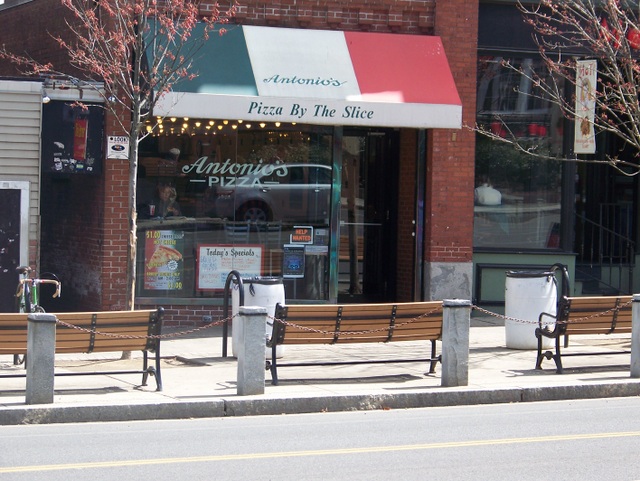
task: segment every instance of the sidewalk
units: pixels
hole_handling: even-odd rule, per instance
[[[612,353],[607,355],[566,358],[564,375],[556,375],[554,361],[544,361],[542,370],[535,371],[535,350],[515,350],[505,348],[505,329],[500,318],[488,317],[473,318],[470,334],[469,386],[443,389],[440,385],[440,364],[435,375],[425,375],[428,369],[427,363],[370,364],[339,366],[291,367],[279,369],[280,385],[272,387],[270,373],[266,373],[265,395],[239,397],[236,392],[237,361],[231,357],[221,358],[221,327],[216,327],[163,340],[161,346],[164,392],[155,392],[155,380],[151,378],[148,386],[138,387],[141,375],[112,375],[56,377],[54,403],[43,405],[25,405],[25,378],[0,378],[0,425],[41,423],[142,420],[255,415],[374,409],[399,409],[403,408],[628,396],[640,395],[640,379],[630,379],[629,355],[613,354],[617,350],[630,350],[630,338],[596,336],[572,340],[570,349]],[[297,360],[332,360],[355,356],[363,359],[406,358],[429,355],[424,343],[410,342],[384,345],[286,346],[283,362]],[[133,360],[120,360],[118,353],[117,354],[59,355],[55,359],[58,370],[140,369],[142,353],[134,353]],[[0,370],[25,371],[12,365],[11,356],[0,356]]]

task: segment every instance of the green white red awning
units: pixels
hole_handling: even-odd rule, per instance
[[[310,124],[426,128],[461,128],[461,103],[440,38],[431,36],[311,30],[248,26],[231,27],[223,36],[212,35],[200,52],[193,68],[198,75],[195,80],[181,82],[174,91],[163,96],[154,112],[158,115],[199,118],[221,118],[263,121],[297,122]]]

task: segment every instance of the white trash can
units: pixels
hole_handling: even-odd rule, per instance
[[[539,315],[544,312],[555,315],[557,303],[557,284],[554,272],[548,271],[507,271],[505,287],[505,325],[506,347],[513,349],[537,349],[537,339],[534,332],[538,326]],[[548,348],[552,346],[553,339],[543,338],[543,347]],[[554,322],[547,317],[550,322],[546,322],[542,325],[553,326]]]
[[[244,292],[244,306],[257,306],[267,308],[269,316],[273,317],[275,314],[276,303],[285,304],[285,291],[282,278],[276,277],[256,277],[244,278],[243,276],[242,281]],[[239,284],[234,280],[231,286],[232,296],[232,315],[234,316],[232,322],[232,355],[236,357],[244,335],[243,324],[236,315],[238,314],[240,305]],[[273,320],[268,317],[266,331],[267,336],[271,336]],[[277,358],[284,356],[284,346],[277,346],[276,351]],[[265,359],[271,358],[271,349],[265,347]]]

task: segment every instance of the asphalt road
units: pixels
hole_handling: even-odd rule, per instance
[[[551,479],[574,480],[640,480],[640,420],[638,414],[640,400],[635,397],[598,400],[504,404],[462,407],[186,420],[118,423],[36,425],[0,427],[0,480],[82,480],[151,479],[155,481],[174,480],[395,480],[532,480]]]

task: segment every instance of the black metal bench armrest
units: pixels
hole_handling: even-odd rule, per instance
[[[558,316],[550,313],[544,312],[542,312],[539,316],[538,323],[540,328],[544,328],[545,323],[543,323],[543,318],[547,317],[553,319],[553,322],[557,322],[557,320]]]
[[[557,324],[552,331],[547,327],[540,327],[536,328],[535,333],[536,337],[538,337],[542,336],[548,338],[556,338],[563,334],[562,333],[561,328],[560,330]]]
[[[277,302],[275,309],[274,318],[270,335],[266,338],[266,346],[270,348],[278,345],[282,344],[286,325],[279,321],[284,321],[286,318],[286,306],[285,306]]]
[[[554,315],[546,312],[542,312],[539,316],[538,322],[539,326],[535,329],[535,333],[536,337],[543,336],[549,338],[555,338],[561,335],[564,329],[564,323],[558,321],[558,315]],[[549,327],[543,323],[543,318],[549,318],[556,322],[552,331]]]

